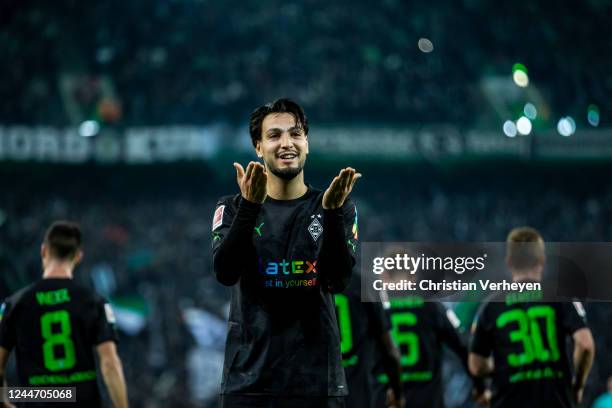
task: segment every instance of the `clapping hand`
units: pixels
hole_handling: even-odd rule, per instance
[[[323,197],[322,204],[324,209],[334,209],[342,207],[346,199],[350,193],[356,181],[362,176],[361,173],[356,173],[355,169],[348,167],[340,171],[339,175],[335,177],[328,188],[325,192]]]
[[[267,173],[264,167],[261,163],[251,161],[248,165],[246,171],[246,173],[241,164],[237,163],[233,163],[236,170],[237,183],[239,185],[242,197],[247,200],[254,203],[262,204],[266,198],[267,192]]]

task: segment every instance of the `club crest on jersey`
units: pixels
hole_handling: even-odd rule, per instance
[[[321,219],[321,215],[319,214],[315,214],[317,215],[311,215],[312,220],[309,226],[308,227],[308,231],[310,234],[313,240],[316,242],[319,237],[322,233],[323,231],[323,227],[319,219]]]
[[[226,205],[220,205],[216,210],[214,214],[213,221],[212,229],[213,231],[222,225],[225,206]]]

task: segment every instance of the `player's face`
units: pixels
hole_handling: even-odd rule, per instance
[[[296,121],[293,115],[286,113],[276,113],[267,115],[262,122],[262,133],[261,140],[257,142],[256,151],[258,156],[263,159],[267,169],[280,178],[286,180],[290,180],[297,176],[303,169],[308,152],[308,139],[301,127],[296,125]]]

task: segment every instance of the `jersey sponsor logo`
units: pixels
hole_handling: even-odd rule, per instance
[[[289,275],[317,273],[316,267],[317,261],[299,260],[288,260],[284,259],[276,261],[271,261],[265,262],[260,259],[259,265],[261,274],[266,275]]]
[[[213,231],[222,225],[225,206],[226,205],[220,205],[215,211],[213,219],[212,229]]]
[[[574,301],[573,304],[575,309],[579,316],[583,318],[586,316],[586,312],[581,302],[577,301]]]
[[[6,307],[6,303],[2,303],[2,305],[0,307],[0,322],[2,321],[3,317]]]
[[[317,271],[316,267],[317,261],[299,260],[290,260],[284,259],[276,261],[270,261],[266,262],[260,258],[259,263],[259,273],[264,277],[263,282],[263,286],[267,288],[280,288],[284,289],[304,287],[313,287],[318,285]]]
[[[107,321],[112,324],[115,324],[116,322],[116,318],[113,310],[110,304],[109,303],[105,303],[104,306],[105,313]]]
[[[319,237],[323,232],[323,227],[318,219],[322,219],[320,214],[315,214],[317,215],[311,215],[312,220],[309,226],[308,227],[308,231],[310,234],[314,242],[315,241],[316,242]]]

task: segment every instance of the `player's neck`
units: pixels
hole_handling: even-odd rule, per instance
[[[267,195],[272,198],[278,200],[290,200],[300,198],[307,192],[307,187],[304,182],[304,174],[303,171],[291,180],[286,180],[282,179],[270,172],[268,172],[267,190]]]
[[[525,270],[512,270],[513,282],[526,281],[541,281],[542,277],[542,268],[538,267],[533,269]]]
[[[61,278],[66,279],[73,279],[73,268],[72,264],[64,262],[60,262],[52,260],[47,262],[45,266],[44,265],[43,279]]]

